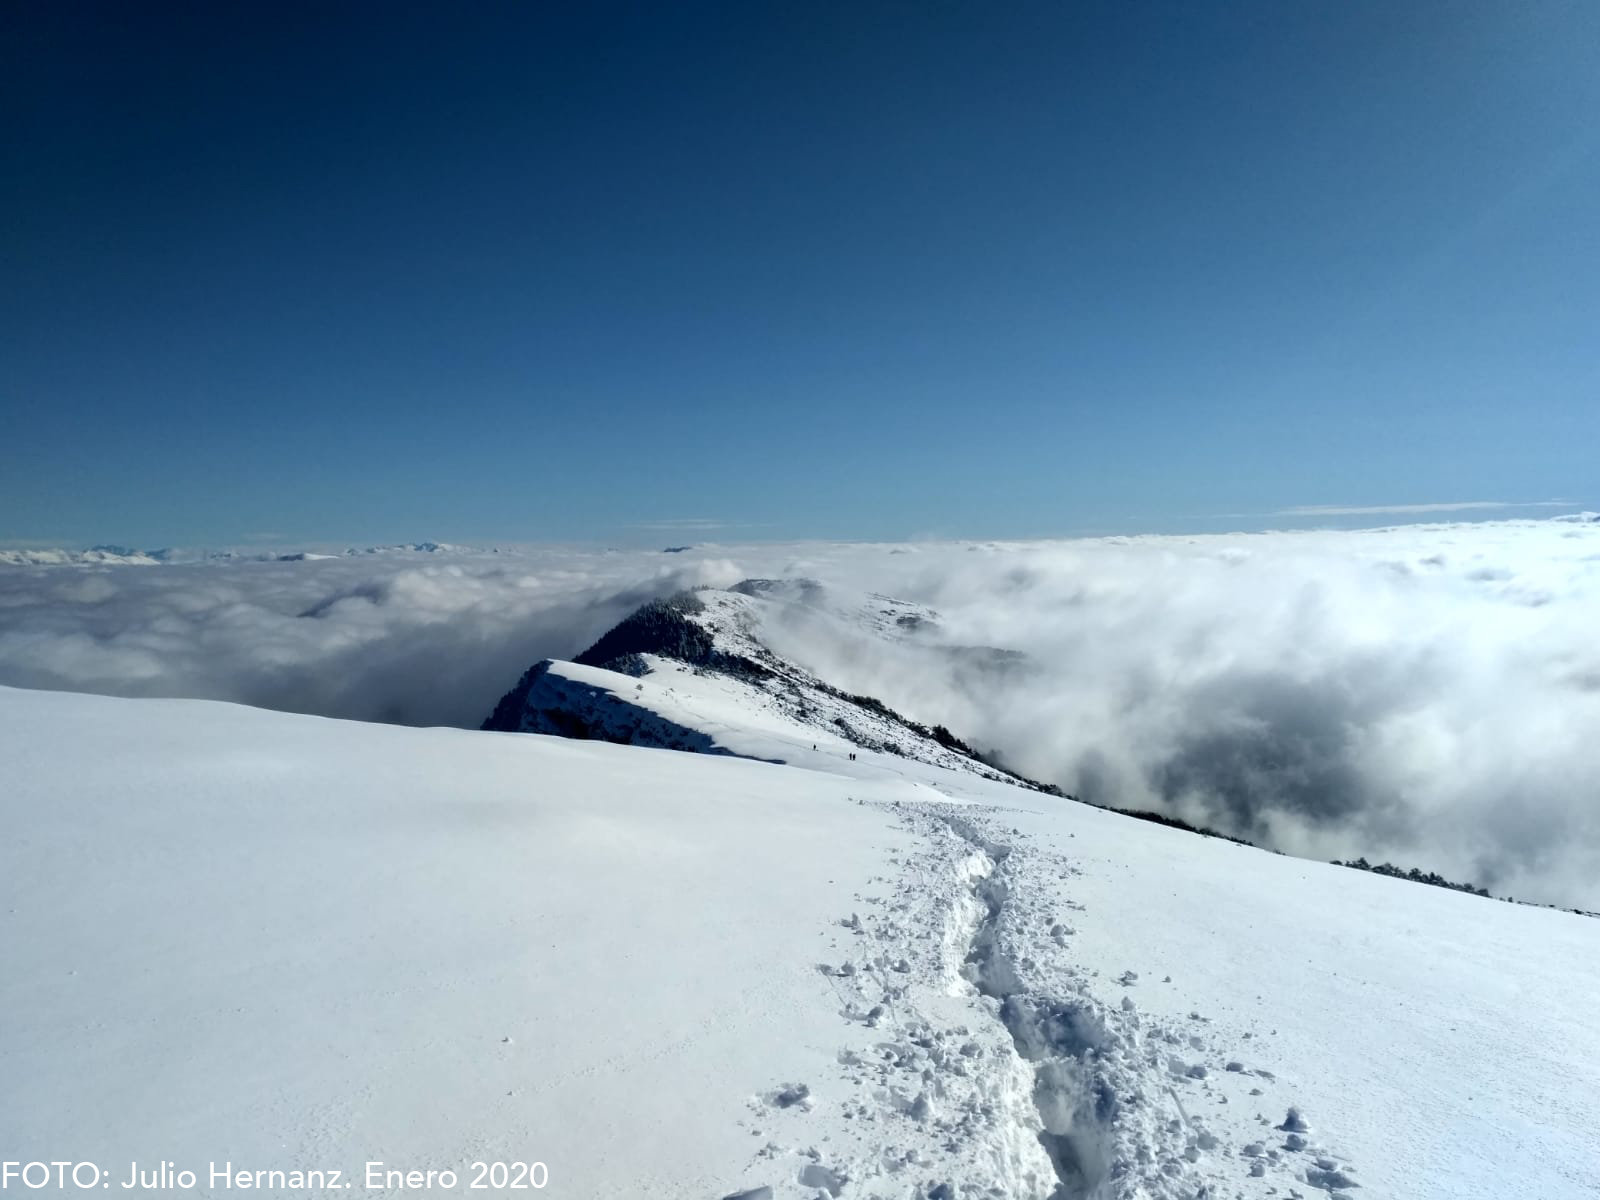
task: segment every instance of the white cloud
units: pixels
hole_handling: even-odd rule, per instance
[[[0,568],[0,683],[135,695],[200,696],[349,718],[475,726],[527,666],[543,656],[571,657],[643,600],[695,583],[725,585],[745,575],[808,575],[847,590],[876,591],[926,603],[942,613],[939,634],[896,647],[790,629],[782,648],[841,684],[1002,753],[1016,768],[1107,804],[1160,809],[1317,857],[1382,857],[1485,883],[1497,892],[1600,906],[1600,810],[1592,803],[1600,760],[1600,649],[1591,630],[1600,592],[1600,524],[1553,519],[1363,531],[1115,538],[1063,542],[736,546],[677,554],[556,550],[132,568]],[[948,651],[953,644],[1022,650],[1024,667]]]
[[[692,584],[729,582],[739,574],[733,564],[651,556],[551,551],[534,558],[506,554],[382,557],[296,562],[172,565],[149,568],[0,568],[0,683],[137,696],[193,696],[362,720],[475,726],[530,663],[545,656],[571,656],[642,601]]]
[[[980,660],[862,644],[830,645],[796,632],[782,647],[851,690],[873,694],[922,721],[944,723],[974,743],[998,749],[1017,769],[1103,803],[1160,810],[1310,856],[1386,858],[1486,884],[1497,892],[1600,908],[1600,814],[1592,799],[1600,766],[1600,660],[1591,621],[1600,592],[1600,527],[1558,520],[1373,531],[1132,538],[964,549],[922,546],[916,556],[813,554],[810,571],[927,603],[941,612],[944,642],[1023,650],[1028,668],[983,667]]]

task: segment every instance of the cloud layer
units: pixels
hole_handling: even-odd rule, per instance
[[[810,575],[845,594],[876,590],[933,606],[939,625],[891,645],[809,621],[769,632],[782,650],[851,690],[869,692],[920,720],[941,722],[1028,773],[1105,804],[1163,810],[1301,855],[1394,859],[1527,898],[1600,908],[1600,650],[1591,628],[1600,592],[1600,523],[1555,519],[1362,531],[1004,544],[732,546],[673,554],[564,552],[133,568],[0,568],[0,683],[142,695],[210,697],[324,715],[420,724],[476,725],[526,666],[542,656],[570,657],[641,601],[695,583],[726,584],[746,575]],[[956,648],[997,647],[1024,652],[1023,663]]]
[[[0,683],[125,695],[211,698],[328,716],[409,724],[475,727],[527,666],[542,657],[570,656],[643,601],[688,585],[729,582],[736,568],[713,560],[550,552],[534,558],[494,554],[104,568],[0,568]]]
[[[831,677],[999,751],[1017,768],[1101,803],[1163,811],[1291,852],[1317,857],[1387,857],[1515,895],[1600,908],[1600,651],[1592,629],[1600,593],[1600,528],[1595,523],[1557,520],[1356,532],[1133,539],[979,548],[960,555],[929,547],[877,573],[876,587],[938,608],[946,642],[1021,649],[1030,666],[975,679],[966,660],[793,637],[781,647]]]

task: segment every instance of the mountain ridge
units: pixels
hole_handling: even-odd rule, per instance
[[[771,747],[735,749],[731,729],[720,736],[705,726],[732,725],[713,713],[677,714],[678,701],[703,710],[730,702],[785,727],[792,750],[835,753],[887,755],[953,769],[1064,798],[1060,788],[1019,775],[981,753],[944,726],[922,724],[872,696],[850,693],[776,653],[760,639],[760,625],[804,609],[809,619],[844,620],[882,636],[908,636],[936,625],[937,615],[918,605],[870,594],[862,605],[830,609],[827,590],[812,580],[745,579],[725,589],[706,587],[685,590],[642,604],[568,663],[551,658],[532,665],[500,700],[480,728],[487,731],[541,733],[700,752],[728,753],[770,761],[791,761]],[[663,691],[643,686],[671,679]]]

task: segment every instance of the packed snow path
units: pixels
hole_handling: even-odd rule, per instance
[[[746,1174],[775,1176],[771,1194],[885,1197],[1038,1197],[1053,1200],[1110,1200],[1123,1197],[1291,1196],[1298,1186],[1339,1196],[1359,1186],[1356,1167],[1332,1140],[1314,1136],[1270,1071],[1234,1059],[1200,1014],[1168,1020],[1141,1014],[1129,991],[1138,980],[1131,972],[1118,979],[1120,1003],[1102,1004],[1087,973],[1071,964],[1074,929],[1039,902],[1076,875],[1070,860],[965,809],[896,802],[892,808],[920,842],[891,893],[861,896],[862,909],[840,919],[834,957],[817,968],[838,990],[841,1018],[860,1029],[842,1045],[829,1087],[787,1080],[752,1103],[752,1132],[768,1138]],[[807,1145],[804,1134],[823,1103],[836,1106],[849,1131]],[[1215,1107],[1236,1102],[1251,1110],[1241,1141],[1240,1122],[1215,1119]]]
[[[545,1161],[552,1197],[816,1200],[1155,1200],[1593,1197],[1600,1174],[1599,921],[1460,895],[1212,841],[901,758],[815,754],[800,767],[538,737],[359,725],[201,702],[135,701],[0,689],[1,819],[0,1140],[9,1158],[258,1168],[335,1167],[356,1178],[366,1162],[461,1171],[474,1160]]]

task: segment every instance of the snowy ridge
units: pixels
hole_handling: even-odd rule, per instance
[[[735,752],[718,744],[712,734],[687,723],[705,724],[703,713],[689,709],[675,687],[654,685],[647,699],[643,683],[611,671],[547,659],[528,671],[509,700],[501,704],[508,711],[503,724],[492,717],[485,729],[559,736],[698,753],[731,754]]]
[[[599,639],[572,664],[548,659],[530,668],[484,722],[484,730],[550,734],[680,750],[725,753],[777,762],[806,763],[820,753],[830,765],[854,752],[882,765],[890,759],[903,759],[996,782],[1029,783],[981,759],[950,731],[919,725],[869,697],[851,696],[773,652],[761,638],[762,623],[780,618],[784,608],[805,607],[808,618],[841,622],[879,637],[901,637],[936,623],[937,615],[923,607],[872,595],[861,605],[830,605],[823,588],[809,581],[747,580],[728,590],[703,588],[646,604]]]
[[[98,546],[87,550],[79,551],[55,548],[37,549],[0,549],[0,565],[22,566],[117,565],[155,566],[163,561],[158,552],[149,552],[120,547]]]

